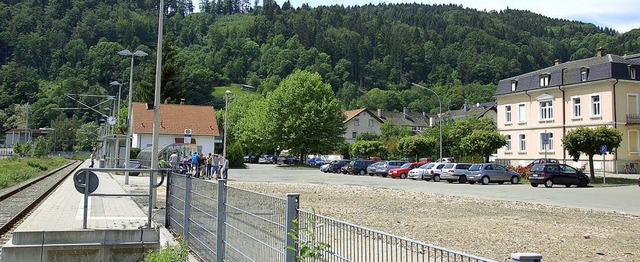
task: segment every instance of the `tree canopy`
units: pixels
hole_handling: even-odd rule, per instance
[[[607,147],[607,152],[611,153],[615,151],[615,149],[619,147],[622,140],[622,134],[616,129],[603,126],[594,129],[586,127],[582,127],[569,131],[565,136],[562,141],[563,146],[573,158],[576,162],[582,154],[587,155],[589,160],[589,166],[591,178],[593,181],[595,178],[593,163],[593,158],[595,154],[602,155],[601,148],[603,145]]]

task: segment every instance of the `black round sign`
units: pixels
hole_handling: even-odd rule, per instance
[[[88,185],[89,193],[93,193],[97,188],[99,184],[99,182],[98,178],[96,174],[90,171],[87,171],[79,173],[74,177],[74,184],[77,191],[83,194],[85,193],[85,188],[81,186],[79,186],[85,184],[86,175],[85,172],[89,172],[89,181]]]

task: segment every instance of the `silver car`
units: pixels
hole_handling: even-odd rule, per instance
[[[425,179],[424,176],[428,169],[432,168],[435,164],[436,163],[428,163],[416,168],[409,171],[408,178],[410,178],[414,180],[418,179],[423,180]]]
[[[449,163],[442,167],[440,174],[440,178],[450,183],[457,181],[460,183],[467,183],[467,176],[468,170],[472,164],[468,163]]]
[[[484,163],[482,164],[474,164],[469,168],[467,177],[468,183],[473,184],[479,182],[485,185],[491,183],[495,183],[502,184],[505,182],[511,182],[512,184],[516,184],[520,182],[521,177],[519,173],[509,170],[505,166],[493,163]]]
[[[441,170],[446,164],[447,163],[435,163],[435,165],[429,169],[427,169],[427,171],[423,176],[425,180],[429,181],[431,180],[435,182],[439,182],[441,178],[440,176]]]

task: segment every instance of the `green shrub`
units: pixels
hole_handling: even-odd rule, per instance
[[[140,148],[136,148],[132,147],[131,149],[130,147],[130,159],[136,159],[138,154],[139,154],[141,150]]]
[[[185,244],[178,246],[169,246],[159,252],[154,252],[150,250],[144,261],[147,262],[167,262],[186,261],[188,256],[188,246]]]
[[[32,167],[39,169],[40,171],[44,171],[48,170],[48,167],[43,165],[44,164],[33,162],[35,161],[27,161],[27,164]]]

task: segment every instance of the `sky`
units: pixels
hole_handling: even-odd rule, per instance
[[[527,10],[549,17],[580,21],[595,24],[596,26],[613,28],[619,32],[624,33],[636,28],[640,28],[640,5],[638,0],[524,0],[451,0],[447,1],[431,0],[390,0],[386,1],[370,0],[289,0],[294,7],[299,7],[304,3],[310,4],[308,6],[315,7],[321,5],[332,5],[339,4],[346,6],[386,3],[411,3],[416,2],[426,4],[452,4],[461,5],[466,8],[472,8],[483,11],[500,10],[508,8],[512,9]],[[286,0],[275,0],[281,6]]]

